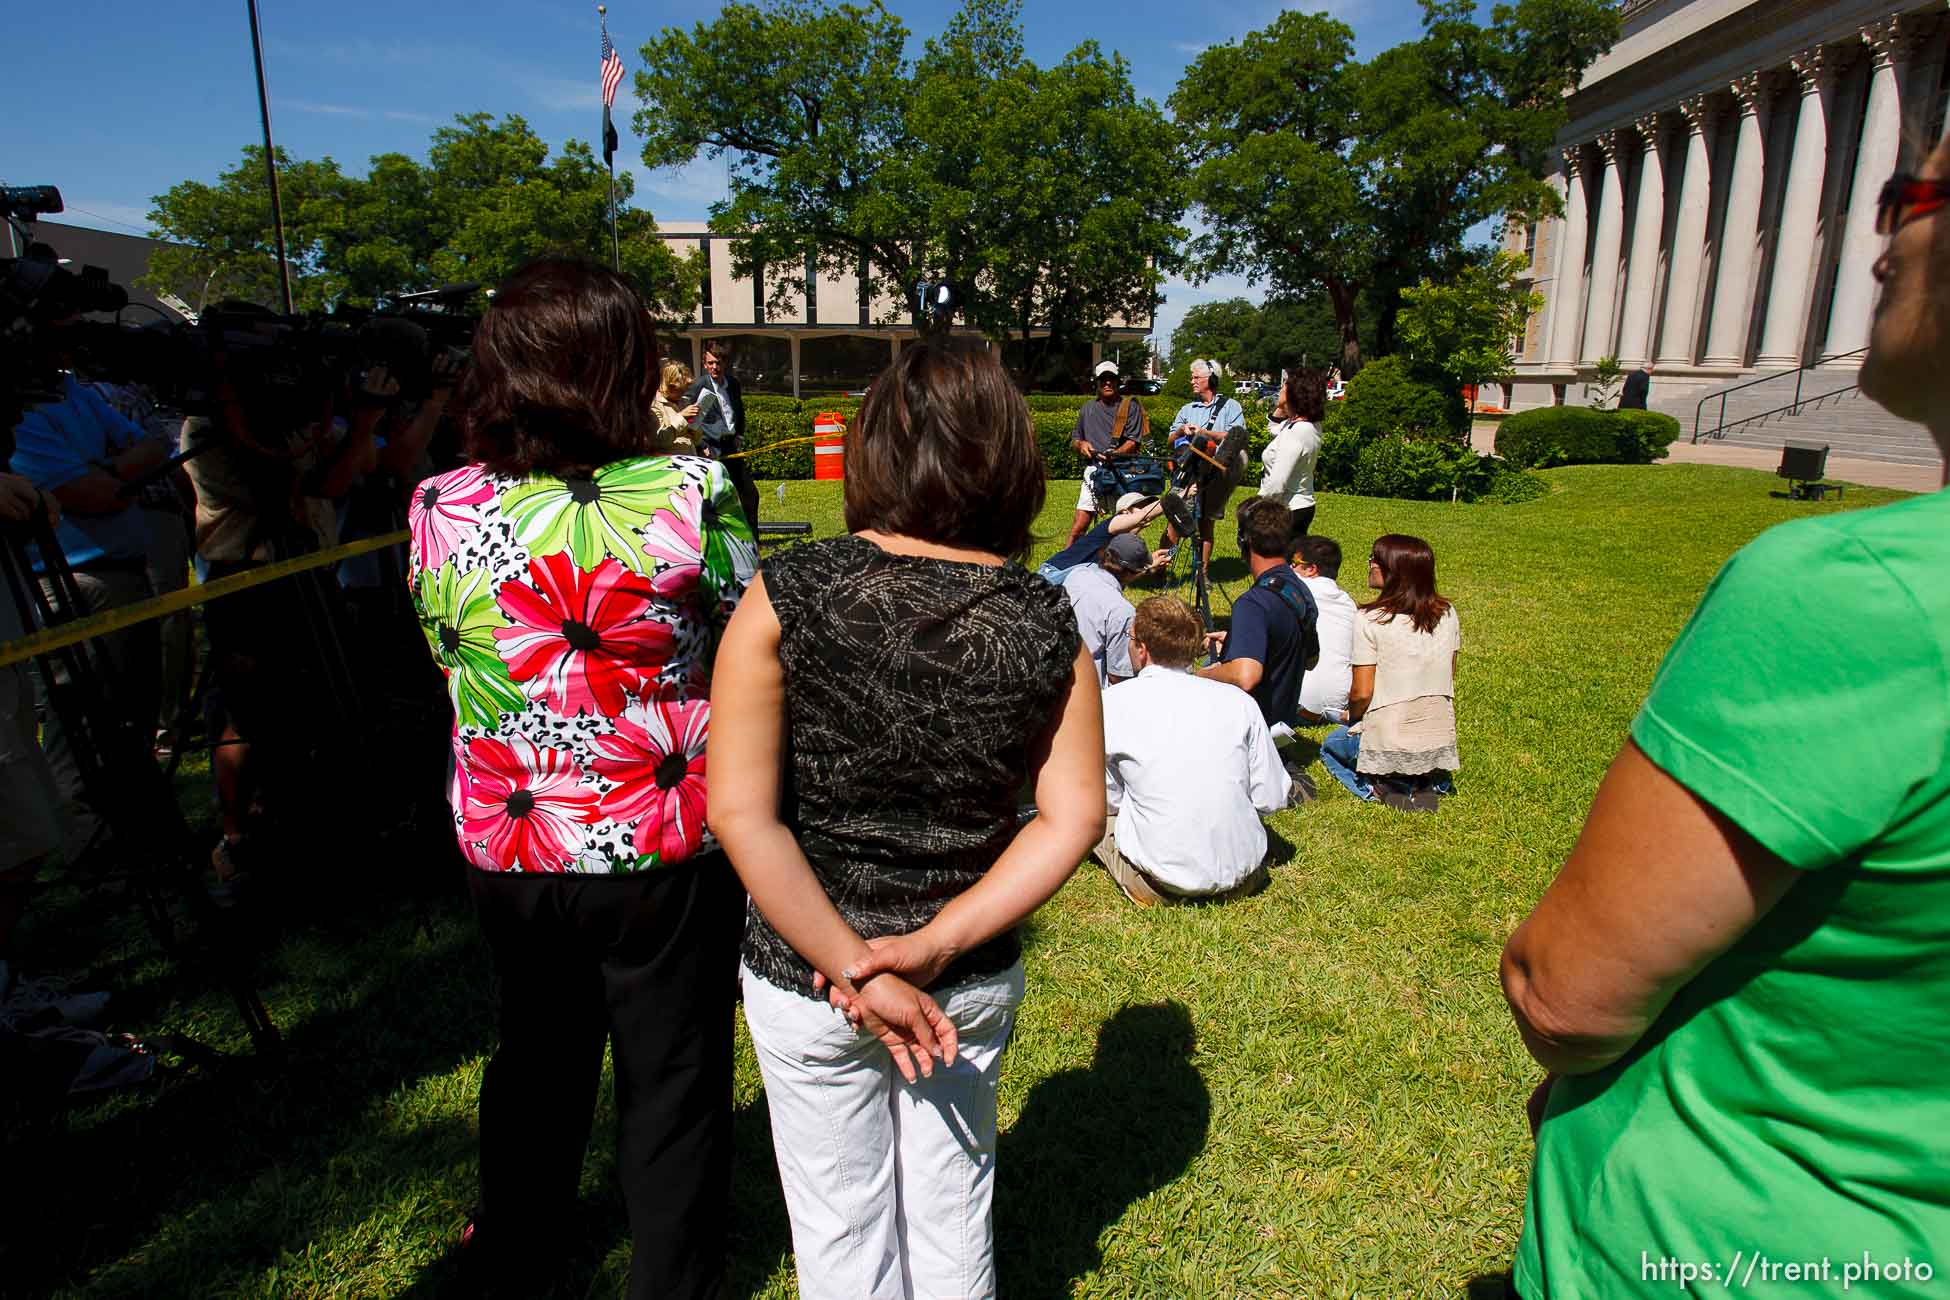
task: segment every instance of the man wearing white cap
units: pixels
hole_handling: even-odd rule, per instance
[[[1122,454],[1136,451],[1148,420],[1144,406],[1134,397],[1119,397],[1120,375],[1116,362],[1106,360],[1097,365],[1092,373],[1097,396],[1080,409],[1072,437],[1076,452],[1087,463],[1069,541],[1074,544],[1090,525],[1099,507],[1088,480],[1089,464],[1105,453]]]

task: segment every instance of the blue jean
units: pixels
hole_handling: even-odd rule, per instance
[[[1348,790],[1363,800],[1374,801],[1378,798],[1371,777],[1356,770],[1361,738],[1346,726],[1338,726],[1321,742],[1320,759],[1329,772]],[[1446,770],[1429,773],[1428,786],[1445,796],[1455,793],[1452,778]],[[1411,781],[1417,778],[1397,778],[1397,782]]]
[[[1360,747],[1360,737],[1343,724],[1337,727],[1320,743],[1320,760],[1332,776],[1357,797],[1366,801],[1374,801],[1377,797],[1371,781],[1356,769]]]
[[[1068,566],[1058,567],[1049,562],[1045,562],[1038,568],[1037,573],[1052,585],[1058,586],[1062,584],[1064,576],[1074,568],[1080,566]]]

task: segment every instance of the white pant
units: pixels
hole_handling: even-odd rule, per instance
[[[885,1048],[825,1003],[782,990],[742,969],[745,1014],[764,1079],[777,1160],[790,1219],[801,1300],[978,1300],[996,1295],[991,1211],[996,1151],[996,1103],[999,1066],[1025,986],[1021,963],[998,975],[968,982],[936,996],[960,1035],[957,1062],[910,1086],[901,1079]]]

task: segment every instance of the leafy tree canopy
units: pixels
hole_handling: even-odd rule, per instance
[[[346,176],[332,159],[294,161],[279,150],[280,188],[296,308],[309,311],[341,302],[368,305],[381,298],[468,279],[494,285],[531,256],[564,252],[610,262],[608,175],[587,144],[571,140],[555,157],[520,116],[463,115],[433,132],[426,163],[396,152],[372,157],[365,177]],[[262,147],[246,146],[238,166],[220,174],[215,184],[186,180],[154,199],[150,218],[160,235],[184,246],[159,248],[152,256],[145,282],[198,306],[226,297],[280,305],[275,248]],[[650,212],[624,206],[634,189],[627,174],[615,182],[622,267],[650,303],[670,317],[688,316],[696,302],[702,260],[676,258],[660,238]]]
[[[1502,379],[1513,371],[1515,340],[1521,336],[1529,316],[1542,308],[1544,299],[1518,280],[1526,265],[1524,257],[1500,251],[1486,261],[1463,269],[1446,285],[1424,280],[1420,285],[1403,290],[1397,331],[1402,351],[1419,367],[1442,375],[1457,385],[1477,385]]]
[[[1175,131],[1155,105],[1136,98],[1125,62],[1088,41],[1047,69],[1024,57],[1018,0],[966,0],[942,34],[909,60],[906,28],[876,0],[865,6],[821,0],[726,4],[714,20],[666,32],[643,47],[635,123],[648,167],[682,165],[701,155],[729,159],[730,198],[713,209],[712,227],[735,237],[734,258],[741,272],[767,272],[776,298],[791,294],[807,261],[831,272],[857,272],[864,262],[877,290],[901,303],[915,280],[949,280],[963,293],[963,319],[993,337],[1018,336],[1037,354],[1096,338],[1113,319],[1148,321],[1158,284],[1176,264],[1184,193],[1174,160]]]
[[[1341,368],[1351,376],[1361,365],[1358,300],[1364,289],[1382,294],[1378,344],[1388,350],[1396,294],[1424,278],[1444,279],[1466,265],[1465,232],[1499,212],[1529,216],[1553,211],[1556,199],[1539,177],[1542,160],[1565,119],[1563,96],[1617,35],[1620,14],[1612,0],[1523,0],[1495,6],[1488,24],[1477,22],[1475,0],[1423,0],[1423,36],[1363,63],[1355,58],[1352,29],[1324,14],[1283,11],[1270,25],[1235,42],[1209,48],[1192,64],[1169,101],[1195,158],[1189,189],[1209,228],[1193,245],[1193,263],[1204,276],[1236,271],[1264,281],[1281,297],[1325,293],[1340,329]]]

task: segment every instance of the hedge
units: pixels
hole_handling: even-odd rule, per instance
[[[1680,431],[1676,418],[1651,411],[1611,411],[1575,406],[1551,406],[1519,412],[1504,419],[1496,436],[1496,453],[1515,466],[1530,467],[1593,463],[1648,464],[1661,457]]]
[[[1527,500],[1546,492],[1542,479],[1478,454],[1455,439],[1384,434],[1366,437],[1330,420],[1316,468],[1316,486],[1321,490],[1406,499],[1511,502]],[[747,444],[755,477],[766,479],[807,479],[813,474],[813,450],[809,443],[766,450],[773,444],[811,436],[814,418],[820,411],[839,410],[851,424],[858,416],[859,399],[809,399],[747,398]],[[1084,468],[1071,443],[1077,412],[1088,398],[1033,395],[1028,400],[1041,456],[1050,480],[1081,479]],[[1177,399],[1155,396],[1140,399],[1150,414],[1152,433],[1145,450],[1161,455],[1169,422],[1183,404]],[[1265,413],[1247,407],[1249,485],[1256,482],[1271,433]]]

